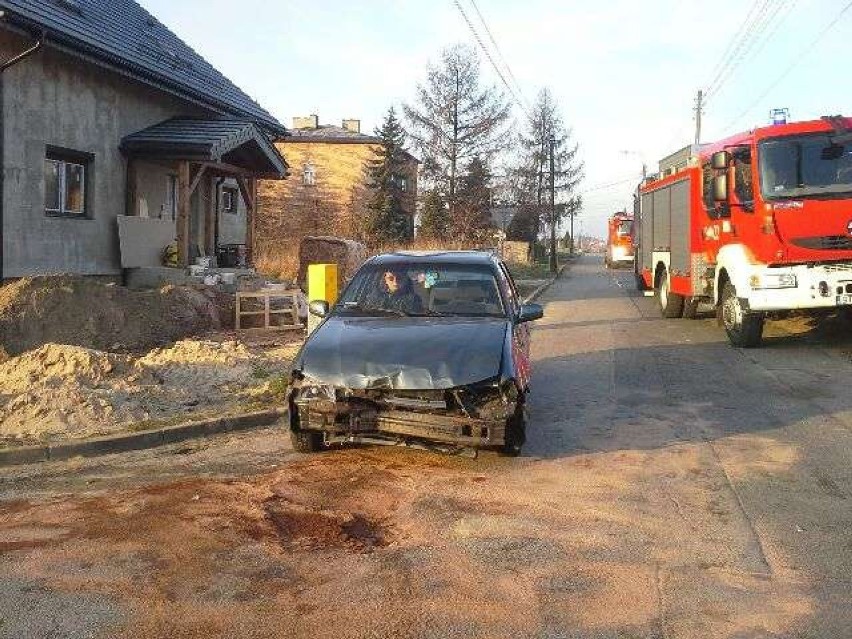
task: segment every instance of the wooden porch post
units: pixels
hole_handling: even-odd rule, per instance
[[[248,265],[254,265],[255,247],[256,223],[258,212],[258,196],[257,179],[253,177],[249,181],[249,189],[252,201],[249,215],[247,217],[247,230],[246,234],[247,256]]]
[[[189,263],[189,249],[190,245],[189,230],[191,190],[190,187],[190,165],[188,161],[179,161],[178,179],[179,189],[176,226],[177,226],[177,241],[178,265],[183,268],[187,267]]]

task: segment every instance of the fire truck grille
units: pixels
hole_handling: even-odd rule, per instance
[[[801,248],[816,249],[839,250],[848,250],[852,249],[852,237],[844,236],[816,236],[810,237],[794,238],[791,243]]]
[[[846,262],[838,262],[836,263],[826,264],[824,267],[827,272],[843,272],[848,273],[852,272],[852,263]]]

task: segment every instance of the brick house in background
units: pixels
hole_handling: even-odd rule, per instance
[[[287,136],[278,138],[275,144],[280,153],[287,158],[291,175],[286,181],[261,181],[259,185],[259,213],[257,223],[257,244],[259,251],[274,254],[291,250],[292,243],[307,235],[332,235],[349,238],[359,238],[359,222],[365,211],[368,194],[364,164],[375,157],[379,141],[377,137],[361,133],[359,119],[343,119],[342,126],[320,125],[317,115],[295,118]],[[406,153],[408,160],[405,170],[398,177],[405,193],[404,205],[410,217],[412,232],[416,205],[418,159]]]

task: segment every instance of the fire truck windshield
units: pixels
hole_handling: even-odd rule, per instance
[[[618,223],[617,232],[618,236],[628,236],[632,233],[633,220],[622,220]]]
[[[829,134],[815,134],[766,140],[759,144],[759,159],[761,191],[765,199],[820,197],[835,197],[852,194],[852,144],[841,145],[833,142]]]

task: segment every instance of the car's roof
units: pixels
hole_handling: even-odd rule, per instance
[[[372,265],[389,265],[413,263],[450,264],[464,264],[489,265],[493,263],[494,257],[493,253],[486,251],[402,251],[375,256],[368,262]]]

